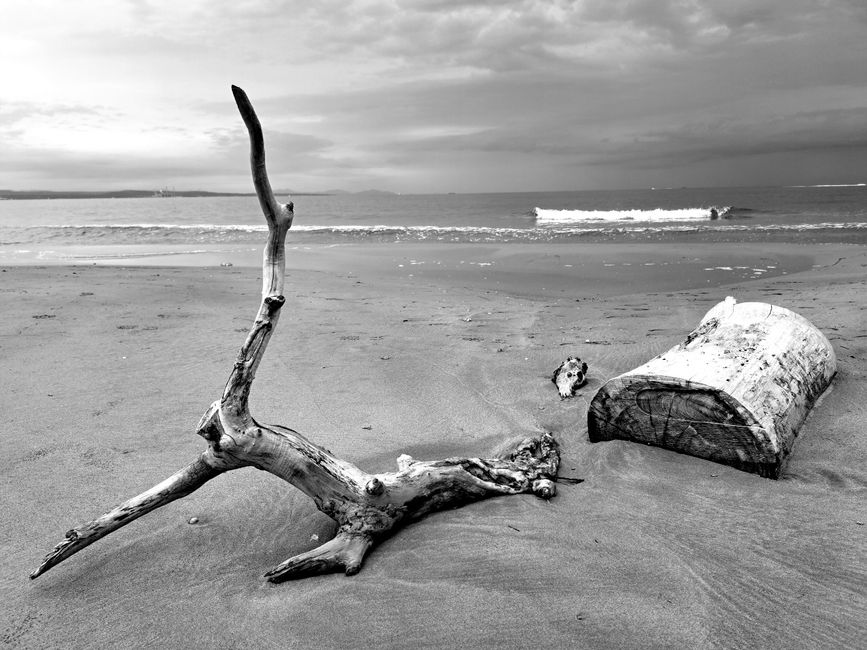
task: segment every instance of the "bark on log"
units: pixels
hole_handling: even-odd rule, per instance
[[[284,304],[284,241],[293,219],[293,204],[281,205],[274,198],[266,172],[263,136],[260,123],[245,93],[233,85],[234,98],[250,136],[252,178],[269,230],[264,250],[262,299],[259,311],[239,354],[220,400],[215,401],[201,419],[196,431],[210,444],[198,459],[166,480],[90,522],[71,530],[30,576],[32,580],[95,541],[147,513],[174,500],[186,496],[223,472],[251,466],[279,476],[312,498],[319,509],[333,518],[340,526],[335,537],[318,548],[286,560],[265,575],[272,582],[335,571],[355,574],[360,568],[365,554],[376,544],[404,524],[437,510],[458,507],[490,496],[529,493],[545,498],[554,497],[559,461],[558,445],[549,433],[525,439],[499,458],[457,458],[435,461],[417,461],[405,455],[398,458],[398,472],[370,474],[338,458],[290,428],[257,423],[249,412],[248,401],[253,379]]]
[[[792,449],[799,428],[813,404],[829,384],[836,371],[836,355],[826,337],[803,317],[784,308],[756,302],[738,304],[731,296],[711,309],[683,342],[637,368],[608,381],[595,395],[588,410],[588,433],[591,441],[622,439],[654,445],[711,460],[771,478],[778,478],[785,460]]]

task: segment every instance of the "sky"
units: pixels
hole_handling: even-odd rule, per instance
[[[858,183],[867,181],[867,7],[865,0],[584,0],[566,1],[331,0],[0,0],[0,189],[96,190],[169,188],[251,192],[247,136],[229,91],[232,83],[246,90],[263,124],[271,186],[302,192],[378,189],[404,193],[535,191],[663,187]]]

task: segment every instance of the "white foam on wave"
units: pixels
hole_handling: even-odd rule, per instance
[[[538,225],[560,225],[593,222],[653,222],[658,223],[667,222],[702,221],[713,220],[727,215],[731,207],[710,207],[675,209],[662,209],[642,210],[638,209],[626,210],[585,210],[551,209],[535,208],[535,214]]]
[[[609,238],[662,234],[683,234],[717,232],[724,233],[750,232],[754,233],[867,230],[867,222],[774,223],[766,224],[725,219],[694,221],[663,219],[654,222],[645,218],[619,221],[598,219],[582,221],[542,221],[530,227],[373,225],[319,225],[295,224],[288,237],[331,237],[363,240],[369,238],[386,240],[445,241],[549,241],[598,236]],[[0,245],[28,245],[34,242],[53,240],[60,234],[62,240],[85,240],[99,245],[175,241],[179,243],[217,243],[249,241],[262,236],[267,230],[266,225],[228,224],[87,224],[23,227],[5,238],[0,227]],[[643,215],[654,211],[638,211]],[[577,211],[550,211],[573,213]],[[603,212],[610,217],[613,213]]]
[[[162,223],[84,223],[82,224],[67,224],[30,226],[34,229],[59,229],[63,230],[86,229],[127,230],[188,230],[211,231],[227,231],[262,232],[267,231],[267,225],[220,224],[184,224]]]
[[[796,185],[790,187],[797,188],[839,188],[862,187],[867,187],[867,183],[852,183],[848,184],[828,184],[806,185]]]

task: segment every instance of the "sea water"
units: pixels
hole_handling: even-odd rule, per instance
[[[392,242],[494,243],[527,242],[545,243],[689,241],[744,241],[867,242],[867,187],[860,185],[758,188],[664,189],[613,191],[423,195],[366,194],[304,195],[293,197],[296,219],[287,241],[296,244],[354,244]],[[259,246],[266,228],[255,196],[186,198],[182,197],[95,199],[0,200],[0,264],[116,260],[182,254],[188,257],[221,250],[230,251]]]

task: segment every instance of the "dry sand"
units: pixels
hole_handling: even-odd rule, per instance
[[[298,249],[290,260],[286,308],[254,385],[253,410],[259,420],[289,425],[368,471],[392,471],[401,452],[423,459],[489,454],[504,441],[546,428],[563,444],[562,474],[586,479],[546,503],[529,495],[493,499],[435,515],[406,528],[374,550],[357,577],[334,575],[270,586],[261,573],[333,534],[332,523],[292,486],[251,468],[219,477],[186,499],[168,505],[91,546],[32,583],[26,576],[64,533],[161,480],[196,456],[205,444],[192,433],[198,418],[219,393],[258,303],[257,270],[237,264],[226,268],[7,267],[0,275],[0,371],[3,451],[0,580],[2,647],[137,648],[675,647],[854,648],[867,642],[866,488],[867,248],[860,246],[741,245],[528,247],[405,245]],[[620,441],[590,444],[586,435],[586,406],[604,380],[642,363],[682,339],[712,304],[728,295],[778,304],[801,313],[828,335],[838,353],[839,374],[804,426],[782,480],[772,481],[691,457]],[[549,374],[570,353],[590,363],[590,382],[574,399],[560,402]]]

